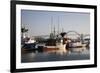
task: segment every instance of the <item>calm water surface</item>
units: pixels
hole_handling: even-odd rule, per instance
[[[72,48],[71,51],[69,51],[65,53],[61,51],[58,50],[54,51],[36,51],[38,50],[32,51],[28,51],[22,50],[21,57],[21,61],[22,63],[35,62],[41,62],[54,61],[63,61],[76,60],[86,60],[90,59],[90,53],[89,49],[83,48],[84,49],[80,48]]]

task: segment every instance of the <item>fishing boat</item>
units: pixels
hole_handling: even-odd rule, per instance
[[[36,49],[36,41],[35,40],[28,37],[27,37],[23,39],[24,41],[24,43],[22,47],[24,50],[32,50]]]
[[[69,48],[80,48],[84,46],[86,45],[84,45],[80,42],[70,42],[69,44]]]

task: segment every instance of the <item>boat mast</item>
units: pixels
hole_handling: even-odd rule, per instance
[[[53,17],[51,17],[51,32],[52,34],[52,29],[53,21]]]
[[[58,36],[59,34],[59,15],[58,17]]]
[[[54,31],[53,34],[55,38],[55,24],[54,26]]]
[[[64,29],[62,27],[62,32],[64,32]]]

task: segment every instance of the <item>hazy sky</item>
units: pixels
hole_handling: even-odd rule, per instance
[[[28,28],[29,29],[28,34],[31,36],[43,35],[47,35],[50,34],[51,30],[51,25],[52,23],[52,27],[53,29],[55,25],[55,29],[57,32],[58,28],[58,22],[59,24],[59,30],[61,31],[63,27],[63,30],[66,32],[70,31],[74,30],[72,31],[77,31],[79,33],[84,33],[89,34],[90,32],[90,14],[88,13],[84,13],[68,12],[59,12],[49,11],[45,11],[29,10],[21,10],[21,22],[22,26],[24,26]],[[59,18],[59,23],[58,21]]]

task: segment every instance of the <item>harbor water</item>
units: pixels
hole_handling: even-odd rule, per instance
[[[64,61],[79,60],[89,60],[90,58],[90,52],[89,48],[83,47],[81,48],[71,48],[70,51],[64,52],[63,52],[60,50],[52,50],[54,51],[49,50],[43,51],[39,50],[41,51],[37,50],[27,50],[27,51],[23,49],[22,48],[21,58],[21,62],[24,63],[37,62],[41,62],[56,61]]]

